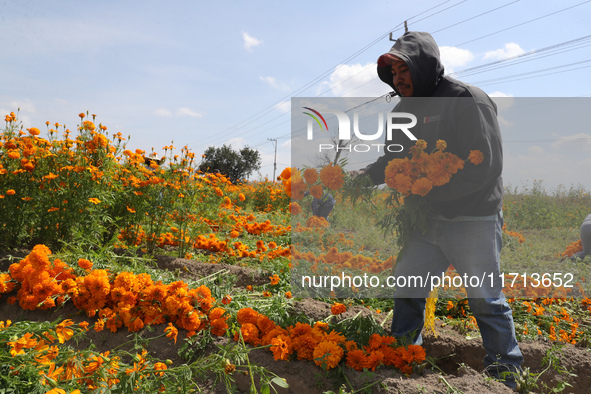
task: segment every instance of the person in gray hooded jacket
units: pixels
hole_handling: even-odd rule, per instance
[[[448,151],[466,160],[471,150],[480,150],[484,155],[484,161],[477,166],[467,165],[452,177],[449,183],[433,188],[426,197],[431,203],[426,232],[415,231],[410,237],[404,254],[399,257],[394,273],[394,277],[444,273],[451,263],[461,276],[484,278],[491,278],[491,283],[483,288],[466,286],[470,308],[476,319],[487,355],[484,360],[485,371],[512,387],[516,386],[515,378],[520,371],[523,358],[516,339],[512,312],[503,294],[502,289],[499,254],[502,246],[502,219],[503,187],[501,175],[503,161],[501,135],[497,121],[496,106],[487,94],[478,88],[445,76],[438,47],[431,35],[424,32],[408,32],[396,40],[391,50],[378,59],[377,69],[380,79],[394,89],[401,98],[393,111],[410,113],[416,116],[417,124],[410,130],[415,137],[427,141],[427,152],[435,148],[436,140],[445,140]],[[391,329],[394,336],[406,338],[416,344],[421,344],[426,300],[430,288],[396,289],[394,305],[394,316]],[[415,142],[403,133],[392,133],[391,139],[386,139],[386,145],[396,144],[405,148],[399,153],[392,153],[385,149],[385,154],[374,163],[361,171],[370,177],[375,185],[384,183],[386,166],[390,160],[407,156],[410,148]]]

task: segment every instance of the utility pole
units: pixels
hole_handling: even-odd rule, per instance
[[[273,142],[275,150],[274,157],[274,165],[273,178],[273,182],[277,181],[276,180],[276,170],[277,166],[276,162],[277,146],[277,138],[266,138],[270,141]]]

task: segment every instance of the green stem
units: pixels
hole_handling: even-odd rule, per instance
[[[393,310],[390,310],[389,312],[384,319],[380,325],[383,328],[387,320],[392,316],[393,316]]]

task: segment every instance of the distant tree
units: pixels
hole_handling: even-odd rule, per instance
[[[203,159],[198,168],[201,172],[213,172],[218,171],[229,178],[231,182],[235,183],[240,180],[246,178],[253,172],[260,169],[261,165],[261,160],[260,153],[256,150],[246,147],[237,152],[232,149],[231,146],[224,145],[218,148],[211,146],[204,152]]]

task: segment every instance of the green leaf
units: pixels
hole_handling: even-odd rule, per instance
[[[283,388],[287,388],[290,386],[284,378],[277,377],[274,377],[271,381],[273,383]]]

